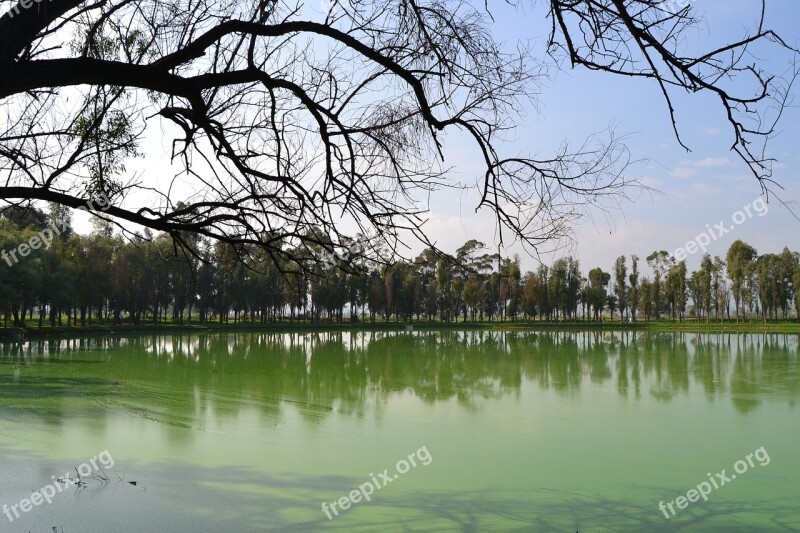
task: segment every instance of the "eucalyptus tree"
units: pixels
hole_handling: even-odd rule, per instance
[[[660,251],[655,251],[649,255],[646,259],[654,274],[652,285],[654,313],[657,318],[662,310],[665,302],[664,293],[664,280],[669,269],[675,260],[671,257],[667,251],[662,250]]]
[[[716,277],[715,270],[715,264],[710,255],[705,253],[701,260],[701,269],[702,275],[700,279],[701,283],[701,290],[703,301],[703,307],[705,308],[707,321],[710,321],[711,313],[712,309],[716,309],[716,301],[714,285],[714,281]]]
[[[628,278],[630,285],[629,293],[627,298],[631,313],[631,317],[634,322],[636,319],[636,313],[639,306],[640,299],[639,298],[639,272],[638,267],[639,257],[635,254],[631,256],[631,273]]]
[[[533,272],[528,272],[522,277],[521,284],[522,288],[521,307],[522,312],[529,322],[534,319],[539,311],[537,306],[540,281],[539,277]]]
[[[93,257],[92,251],[89,246],[90,238],[79,235],[70,241],[70,255],[73,260],[74,276],[74,286],[69,288],[76,300],[76,304],[80,315],[80,325],[86,325],[87,315],[91,323],[92,306],[96,301],[95,295],[102,295],[103,291],[102,282],[102,274],[108,269],[103,269],[103,263],[111,261],[111,256]],[[44,306],[40,305],[40,328],[43,322],[45,312]],[[47,300],[41,299],[40,304]],[[63,265],[59,270],[63,270]]]
[[[37,283],[39,287],[38,300],[40,311],[40,325],[43,321],[46,308],[50,311],[49,321],[51,326],[63,326],[63,315],[67,314],[67,325],[72,325],[74,307],[84,305],[86,294],[78,291],[85,288],[77,283],[86,279],[78,279],[81,266],[86,259],[76,239],[67,240],[54,238],[48,247],[35,251],[35,260],[37,264],[40,278]]]
[[[472,276],[465,281],[463,291],[464,313],[464,319],[466,322],[467,314],[474,321],[480,310],[483,299],[485,288],[485,281],[474,276]]]
[[[400,311],[403,317],[409,322],[420,315],[423,309],[422,300],[422,284],[416,268],[412,265],[402,261],[403,268],[402,291],[401,307]]]
[[[209,322],[215,305],[219,276],[217,272],[217,266],[212,257],[213,250],[207,241],[200,239],[200,263],[199,261],[196,283],[196,288],[198,311],[198,320],[202,323]]]
[[[96,315],[102,324],[108,318],[109,308],[112,295],[112,280],[111,276],[113,264],[113,259],[123,244],[121,239],[113,236],[108,227],[100,224],[96,224],[93,231],[84,241],[84,251],[87,262],[84,266],[85,276],[81,290],[87,293],[89,302],[88,319],[92,321],[92,306],[96,311]],[[186,304],[190,302],[189,297]]]
[[[28,254],[24,256],[19,255],[18,261],[14,262],[9,259],[0,261],[0,296],[4,305],[4,324],[8,324],[9,318],[13,317],[13,326],[25,326],[27,311],[33,307],[42,290],[42,260],[40,254]],[[15,249],[22,242],[29,242],[30,238],[36,235],[35,226],[26,224],[25,228],[20,229],[16,224],[5,218],[0,218],[0,250],[5,251]]]
[[[400,312],[402,308],[402,284],[404,276],[404,271],[402,270],[403,262],[396,262],[389,265],[384,266],[382,270],[384,281],[386,299],[385,310],[385,319],[387,320],[393,315],[399,318]]]
[[[578,300],[579,302],[579,308],[581,309],[582,315],[586,320],[590,320],[591,314],[591,302],[589,280],[586,278],[582,278],[580,287]]]
[[[578,299],[578,294],[582,277],[580,269],[580,261],[570,255],[567,259],[567,285],[566,304],[567,316],[572,316],[573,319],[577,319]]]
[[[440,316],[440,320],[448,322],[454,317],[453,310],[455,301],[457,297],[454,293],[453,287],[454,269],[454,261],[452,257],[440,255],[436,269],[436,282],[438,297],[438,303]]]
[[[388,321],[388,308],[386,298],[386,289],[384,280],[381,274],[377,269],[373,269],[370,273],[369,278],[369,290],[367,299],[371,322],[375,322],[378,315],[383,314]]]
[[[778,265],[779,263],[779,272],[778,276],[779,280],[779,304],[784,320],[788,313],[793,296],[794,273],[797,268],[798,260],[798,253],[792,253],[786,246],[779,256]]]
[[[620,318],[624,318],[624,315],[627,308],[627,304],[628,288],[626,284],[627,270],[626,258],[624,255],[617,258],[614,265],[614,292],[616,296],[616,306],[619,310],[620,314]]]
[[[797,256],[785,248],[781,254],[764,254],[755,261],[754,266],[756,290],[761,310],[762,318],[765,322],[768,318],[777,318],[779,311],[785,320],[791,300],[793,296],[794,275],[797,267]]]
[[[678,319],[682,321],[686,309],[688,294],[686,260],[682,260],[672,265],[671,265],[667,273],[665,294],[671,316],[673,320]]]
[[[499,285],[498,292],[501,311],[500,316],[504,319],[508,317],[515,319],[520,306],[521,294],[521,274],[519,256],[502,259],[499,268]]]
[[[474,318],[478,313],[482,318],[488,302],[486,298],[488,286],[491,282],[489,275],[494,265],[500,261],[498,254],[487,253],[487,245],[472,238],[456,250],[455,256],[454,271],[456,278],[454,290],[456,297],[460,296],[462,309],[465,321],[469,313]]]
[[[796,259],[795,263],[795,267],[793,277],[793,294],[795,310],[798,322],[800,322],[800,265]]]
[[[729,315],[729,309],[730,291],[725,279],[725,274],[726,263],[719,256],[715,256],[712,264],[711,273],[711,283],[714,302],[715,315],[716,319],[725,314]]]
[[[424,314],[428,320],[432,320],[437,316],[438,302],[438,287],[436,281],[437,277],[437,264],[438,258],[436,250],[432,248],[427,248],[415,259],[415,264],[420,277],[420,282],[422,291],[422,309]]]
[[[174,303],[175,288],[174,283],[174,264],[173,243],[165,233],[145,244],[147,267],[153,286],[153,294],[148,303],[151,308],[153,323],[159,323],[162,313],[166,321],[169,306]],[[241,308],[246,301],[244,291],[233,298]]]
[[[656,297],[653,283],[651,283],[649,279],[645,277],[642,280],[639,286],[638,297],[639,299],[638,306],[640,310],[644,315],[646,321],[649,322],[655,312],[655,307]]]
[[[197,302],[197,294],[198,255],[189,253],[185,250],[180,250],[172,256],[168,256],[170,275],[170,291],[172,295],[172,320],[177,323],[183,323],[187,313],[190,322],[193,309]],[[182,237],[190,245],[191,250],[200,251],[199,235],[195,234],[188,234]]]
[[[607,287],[612,276],[598,267],[589,271],[588,276],[589,283],[587,297],[589,303],[593,311],[593,319],[598,322],[602,312],[607,303]]]
[[[568,288],[567,284],[568,270],[568,264],[566,258],[560,258],[553,263],[550,270],[550,274],[548,286],[548,300],[552,303],[555,314],[555,318],[559,319],[559,311],[564,319],[566,319],[569,307],[567,297]]]
[[[778,304],[779,280],[777,275],[779,258],[774,254],[764,254],[755,261],[756,285],[762,319],[766,324],[767,318],[772,318],[776,311]]]
[[[613,294],[608,294],[606,297],[606,304],[605,304],[608,309],[612,319],[613,319],[614,314],[618,308],[618,304],[619,305],[617,296]]]
[[[213,256],[216,267],[217,278],[215,282],[215,309],[220,323],[229,322],[230,312],[234,312],[234,321],[238,322],[240,315],[244,308],[244,293],[248,269],[242,260],[242,245],[217,241],[213,247]]]
[[[552,301],[549,297],[549,291],[548,287],[550,270],[546,265],[542,264],[537,269],[537,286],[536,295],[537,309],[540,317],[549,320],[551,319],[553,310]]]
[[[696,271],[693,271],[687,281],[687,287],[689,296],[693,304],[693,308],[695,320],[699,322],[703,313],[704,306],[702,294],[703,294],[702,288],[703,284],[703,273],[700,269]]]
[[[746,285],[746,280],[755,260],[757,256],[757,251],[751,246],[740,240],[736,240],[731,244],[726,255],[727,275],[731,282],[731,290],[734,301],[737,321],[740,316],[740,309],[744,310],[744,305]]]

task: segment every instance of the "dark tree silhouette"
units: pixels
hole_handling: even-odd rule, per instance
[[[76,208],[101,194],[112,202],[96,214],[129,231],[132,223],[168,233],[184,244],[191,233],[235,244],[260,246],[276,259],[322,247],[327,255],[344,245],[343,227],[370,236],[370,247],[392,251],[409,233],[425,241],[424,223],[429,190],[477,185],[481,193],[480,207],[494,211],[502,237],[516,239],[534,247],[568,236],[571,224],[589,209],[615,206],[637,182],[624,176],[628,154],[613,134],[589,139],[544,158],[503,154],[503,143],[513,131],[521,104],[533,96],[546,62],[564,52],[573,65],[619,74],[654,78],[660,84],[672,113],[671,90],[715,92],[726,110],[736,138],[735,148],[762,181],[771,179],[768,160],[751,143],[751,137],[767,138],[774,127],[767,111],[781,111],[791,78],[775,78],[747,62],[748,48],[763,43],[789,49],[777,35],[763,27],[739,41],[694,57],[682,57],[677,45],[694,22],[689,6],[672,14],[657,0],[552,0],[550,57],[535,57],[528,49],[502,45],[490,32],[489,4],[459,0],[334,0],[322,16],[310,6],[275,0],[96,0],[0,1],[0,96],[3,112],[0,122],[0,199],[21,206],[42,200]],[[170,141],[174,166],[161,180],[131,178],[125,164],[141,154],[140,142],[149,134]],[[443,137],[451,132],[468,136],[485,164],[473,183],[457,183],[449,176]],[[747,74],[757,89],[746,96],[733,95],[724,84]],[[181,184],[190,186],[194,193],[177,199]],[[743,116],[756,116],[766,127],[752,126]]]

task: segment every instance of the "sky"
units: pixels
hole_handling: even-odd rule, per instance
[[[589,135],[611,128],[624,137],[634,163],[625,173],[653,189],[649,193],[632,189],[630,199],[611,212],[596,212],[576,226],[574,243],[554,254],[530,255],[518,244],[500,250],[505,255],[519,253],[524,271],[569,253],[580,259],[584,273],[597,266],[610,271],[617,256],[635,254],[643,258],[657,250],[673,251],[698,238],[710,254],[723,256],[736,238],[752,244],[760,253],[779,252],[786,246],[800,252],[800,221],[774,197],[762,205],[761,188],[743,161],[731,150],[732,130],[717,99],[705,94],[675,94],[678,128],[691,153],[680,146],[672,130],[667,107],[656,83],[562,66],[544,80],[536,104],[524,109],[513,139],[504,147],[510,155],[522,152],[547,157],[565,140],[578,145]],[[487,210],[475,212],[479,197],[476,190],[455,194],[449,190],[431,195],[426,234],[444,251],[452,252],[469,239],[477,239],[496,251],[497,235],[492,213]],[[693,0],[692,7],[705,16],[703,25],[687,34],[686,47],[692,51],[710,49],[748,34],[758,19],[760,2],[753,0]],[[771,140],[768,154],[776,158],[775,178],[783,189],[779,198],[785,202],[800,200],[800,153],[797,149],[800,139],[800,110],[793,106],[785,111],[776,136]],[[506,7],[503,2],[490,3],[495,22],[490,29],[512,47],[519,41],[528,42],[537,50],[542,51],[549,32],[545,1],[537,0],[520,11]],[[483,173],[477,146],[456,135],[445,136],[447,164],[453,165],[453,178],[470,183]],[[795,0],[767,0],[767,24],[793,46],[800,44],[800,4]],[[139,170],[155,176],[170,146],[157,146],[164,132],[159,132],[142,147],[148,154]],[[786,54],[775,58],[767,48],[757,60],[773,72],[784,73],[789,67]],[[718,225],[723,220],[726,233],[714,239],[699,236]],[[690,270],[698,267],[703,252],[686,254]],[[77,228],[89,227],[82,212],[75,216]],[[406,256],[415,256],[423,247],[411,242]]]
[[[519,126],[516,145],[544,155],[563,139],[578,143],[587,136],[612,126],[623,136],[635,162],[625,173],[654,189],[652,193],[632,191],[630,200],[621,204],[619,210],[595,213],[575,228],[575,242],[558,253],[532,257],[519,246],[511,246],[504,254],[519,253],[525,270],[535,269],[540,260],[546,263],[569,253],[580,259],[584,273],[597,265],[609,272],[616,257],[635,253],[642,258],[659,249],[672,253],[697,238],[710,254],[724,257],[730,244],[738,238],[754,246],[760,253],[779,252],[786,246],[800,252],[800,223],[782,203],[800,200],[800,150],[800,111],[795,107],[787,109],[779,125],[778,135],[770,141],[768,154],[777,159],[773,174],[783,190],[766,204],[759,184],[743,161],[731,149],[733,134],[718,100],[703,94],[680,95],[675,99],[679,132],[692,153],[682,148],[674,136],[665,102],[656,83],[566,67],[544,85],[537,106]],[[465,194],[456,201],[450,193],[433,198],[428,233],[442,249],[453,250],[472,237],[495,248],[497,239],[490,212],[474,213],[477,196]],[[694,0],[692,7],[705,15],[706,24],[688,35],[687,47],[709,48],[719,42],[740,39],[758,18],[758,2],[751,0]],[[548,29],[542,15],[519,17],[510,12],[494,12],[498,35],[532,39],[536,47],[546,40]],[[767,0],[767,23],[790,44],[800,43],[800,5],[794,0]],[[768,55],[760,58],[769,69],[783,73],[788,67],[785,54],[779,59]],[[465,145],[459,153],[465,161],[456,163],[456,171],[478,163]],[[686,260],[690,270],[698,267],[703,251],[687,254]]]

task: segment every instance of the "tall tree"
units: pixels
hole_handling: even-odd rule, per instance
[[[696,321],[699,322],[702,315],[704,307],[702,295],[702,290],[703,280],[702,282],[703,272],[700,270],[696,271],[693,271],[690,277],[687,281],[687,288],[691,299],[693,303],[694,316]]]
[[[757,256],[756,249],[740,240],[736,240],[731,244],[726,255],[727,269],[728,276],[731,282],[731,291],[734,300],[737,322],[740,316],[740,311],[745,297],[744,292],[746,286],[745,282],[750,271]]]
[[[678,319],[682,322],[684,313],[686,308],[688,292],[687,281],[687,270],[685,260],[679,262],[670,266],[667,274],[665,295],[672,319]]]
[[[796,255],[793,278],[793,295],[796,315],[797,317],[797,321],[800,322],[800,260],[799,262]]]
[[[719,256],[715,256],[711,268],[711,285],[713,301],[715,313],[715,318],[719,319],[721,315],[724,316],[729,308],[729,296],[730,292],[725,281],[724,273],[726,266],[725,262]]]
[[[636,312],[639,307],[640,298],[639,297],[639,272],[638,267],[639,257],[636,255],[631,255],[631,273],[629,276],[630,287],[628,300],[631,311],[631,317],[633,321],[636,321]]]
[[[646,321],[650,321],[653,315],[655,307],[655,297],[653,285],[648,278],[645,277],[641,282],[638,293],[639,299],[639,308],[644,315]]]
[[[624,255],[617,258],[614,265],[614,292],[617,298],[617,307],[619,308],[620,316],[623,319],[627,306],[627,301],[628,291],[626,283],[627,271],[626,257]]]
[[[602,312],[607,302],[607,294],[606,289],[610,281],[610,274],[603,271],[600,267],[589,270],[588,279],[589,283],[588,292],[588,301],[593,310],[593,317],[595,321],[599,321]]]
[[[662,306],[664,303],[664,293],[663,281],[670,267],[674,263],[674,259],[669,256],[668,252],[663,250],[659,251],[655,251],[646,258],[648,264],[654,272],[654,278],[652,283],[653,303],[654,307],[653,312],[656,318],[657,318],[662,310]]]

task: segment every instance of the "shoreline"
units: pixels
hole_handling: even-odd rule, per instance
[[[709,323],[652,321],[648,323],[643,321],[634,323],[618,322],[597,323],[593,322],[528,322],[524,321],[504,322],[435,322],[422,321],[409,323],[397,322],[316,323],[278,322],[263,324],[240,323],[234,324],[179,324],[101,325],[49,327],[14,327],[0,328],[0,342],[38,338],[77,338],[91,336],[109,336],[151,334],[237,333],[252,332],[297,333],[351,331],[408,331],[410,326],[414,331],[459,330],[514,331],[620,331],[666,333],[674,332],[693,333],[783,333],[800,335],[800,323],[787,321],[767,323],[759,322],[713,322]]]

